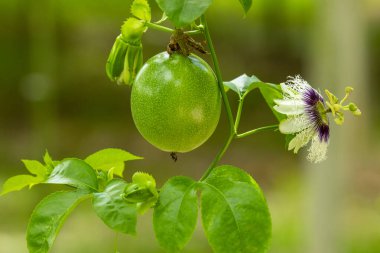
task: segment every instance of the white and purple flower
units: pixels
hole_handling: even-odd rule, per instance
[[[278,112],[287,116],[287,119],[280,122],[279,127],[280,132],[286,134],[295,134],[295,137],[289,142],[288,149],[297,153],[299,149],[311,142],[308,152],[307,159],[316,163],[320,162],[326,159],[327,148],[329,143],[330,130],[329,125],[329,121],[326,113],[329,108],[325,106],[325,102],[321,94],[313,88],[304,80],[299,76],[294,77],[290,77],[286,82],[281,84],[281,88],[283,93],[283,98],[274,100],[275,104],[274,109]]]

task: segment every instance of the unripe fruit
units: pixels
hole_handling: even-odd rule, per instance
[[[198,147],[206,141],[213,133],[218,123],[221,109],[221,98],[216,78],[214,73],[210,66],[203,60],[197,56],[191,55],[187,57],[176,53],[169,55],[166,51],[154,56],[146,62],[138,73],[132,88],[131,97],[131,109],[134,122],[137,128],[144,138],[153,145],[164,151],[173,152],[188,152]]]

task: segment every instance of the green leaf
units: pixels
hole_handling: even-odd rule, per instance
[[[124,162],[133,160],[144,159],[134,155],[126,151],[120,149],[112,148],[107,148],[109,149],[104,149],[97,152],[87,157],[85,160],[88,164],[92,166],[93,169],[107,171],[114,167],[114,174],[115,174],[121,177],[123,176],[124,166]]]
[[[286,115],[280,113],[276,111],[273,107],[276,105],[274,101],[276,99],[282,99],[283,97],[280,85],[271,84],[269,83],[265,83],[259,87],[261,93],[270,109],[271,109],[274,115],[277,119],[279,122],[284,119],[286,119]]]
[[[146,21],[150,21],[151,19],[151,10],[147,1],[148,0],[134,0],[131,7],[131,14],[138,18]]]
[[[64,160],[56,166],[49,177],[46,181],[46,183],[57,184],[67,184],[79,188],[91,189],[97,191],[98,189],[98,182],[96,173],[89,164],[82,160],[74,158],[70,158]]]
[[[154,210],[153,219],[154,231],[159,242],[162,247],[169,252],[178,252],[182,250],[185,245],[190,239],[194,231],[196,225],[198,208],[197,201],[196,187],[196,182],[189,178],[185,177],[173,177],[163,187],[160,192],[159,200]]]
[[[257,77],[253,75],[251,77],[245,74],[242,75],[228,82],[224,82],[224,86],[229,88],[234,91],[240,96],[238,97],[243,97],[245,93],[247,93],[256,87],[257,87],[258,83],[262,83],[261,82]]]
[[[211,246],[216,253],[228,253],[232,252],[237,253],[261,253],[267,250],[271,235],[271,220],[268,208],[262,192],[256,182],[244,171],[236,167],[224,165],[214,169],[208,177],[202,182],[201,205],[202,220],[206,235]]]
[[[27,240],[27,245],[30,253],[47,253],[50,249],[60,229],[66,218],[79,203],[90,196],[87,192],[75,192],[56,192],[46,197],[37,205],[32,214],[28,225],[26,238]]]
[[[180,28],[189,25],[203,14],[211,4],[213,0],[175,0],[177,1],[169,0],[155,0],[161,9],[168,17],[174,24],[178,28]]]
[[[239,0],[239,1],[243,8],[246,14],[248,12],[251,7],[252,3],[252,0]]]
[[[123,233],[132,234],[136,234],[136,229],[137,211],[136,204],[131,204],[126,202],[122,197],[122,195],[127,184],[124,180],[113,179],[115,180],[110,181],[103,192],[98,193],[94,193],[93,203],[93,207],[97,215],[102,219],[104,223],[112,229]]]
[[[39,161],[33,160],[22,160],[22,161],[27,169],[30,173],[35,175],[38,177],[46,178],[48,172],[46,167],[41,163]]]
[[[17,175],[7,179],[3,185],[0,195],[4,195],[10,192],[14,191],[18,191],[22,189],[28,185],[30,189],[33,185],[38,184],[44,181],[44,179],[40,177],[36,177],[31,175]]]
[[[49,154],[47,150],[46,150],[45,154],[43,158],[44,161],[46,166],[47,172],[49,174],[51,173],[54,168],[59,162],[60,161],[53,161],[53,160]]]

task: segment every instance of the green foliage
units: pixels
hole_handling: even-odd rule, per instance
[[[27,245],[30,253],[45,253],[49,251],[62,225],[72,210],[82,201],[90,196],[86,191],[73,191],[71,192],[56,192],[46,197],[37,205],[32,214],[29,223],[27,230]]]
[[[201,205],[202,215],[202,220],[205,231],[210,244],[216,253],[224,252],[227,253],[236,252],[243,253],[247,252],[256,253],[266,252],[271,236],[271,220],[268,208],[266,202],[258,185],[247,173],[235,167],[226,165],[215,168],[202,184]]]
[[[60,162],[53,161],[47,151],[44,157],[45,165],[33,160],[22,160],[27,169],[36,176],[28,175],[18,175],[7,180],[3,186],[2,194],[17,190],[38,183],[65,184],[77,189],[70,192],[56,192],[43,199],[36,207],[31,216],[27,232],[28,247],[31,253],[45,253],[49,251],[58,233],[68,214],[84,199],[93,197],[93,207],[98,216],[102,219],[107,226],[116,231],[129,234],[136,234],[137,212],[142,212],[151,207],[156,203],[158,195],[154,178],[150,175],[139,172],[135,173],[130,184],[122,179],[113,179],[113,173],[122,176],[125,161],[143,159],[121,149],[109,148],[97,152],[87,157],[85,161],[75,158],[64,159]],[[126,188],[131,185],[138,185],[140,189],[146,190],[151,194],[145,199],[140,196],[140,201],[132,203],[124,199]]]
[[[10,178],[6,180],[6,181],[3,185],[2,190],[0,195],[4,195],[8,193],[13,191],[17,191],[22,189],[25,187],[29,186],[30,189],[33,185],[41,183],[44,179],[40,178],[30,175],[18,175]]]
[[[82,160],[75,158],[70,158],[64,160],[56,166],[49,177],[46,181],[46,183],[57,184],[65,184],[73,186],[78,188],[91,190],[92,191],[98,191],[98,181],[97,176],[95,172],[92,167]]]
[[[128,183],[119,179],[114,179],[108,183],[104,191],[99,193],[93,193],[93,207],[96,213],[103,221],[110,228],[119,232],[130,234],[136,234],[136,223],[137,217],[136,204],[127,203],[122,197],[124,190]]]
[[[279,122],[287,117],[286,116],[274,110],[273,108],[275,104],[274,99],[280,99],[283,97],[280,85],[262,82],[254,75],[250,76],[243,74],[242,75],[230,81],[223,83],[225,87],[237,93],[240,99],[244,99],[247,94],[251,91],[257,88],[260,90],[261,94],[269,107]]]
[[[60,161],[53,161],[52,157],[49,154],[47,150],[46,150],[45,154],[43,158],[47,172],[47,174],[50,174],[54,168],[59,162]]]
[[[113,174],[123,177],[123,173],[125,168],[125,162],[134,160],[143,159],[142,157],[136,156],[126,151],[120,149],[112,148],[107,148],[94,153],[85,158],[85,162],[89,164],[93,169],[107,172],[113,168]]]
[[[164,12],[177,28],[180,28],[189,25],[202,15],[212,3],[212,0],[175,0],[177,1],[169,0],[156,0],[157,3],[163,12]]]
[[[47,168],[43,164],[38,161],[34,160],[22,160],[22,161],[27,169],[30,173],[35,175],[38,177],[44,178],[47,174]]]
[[[136,17],[142,20],[149,21],[151,20],[151,11],[148,3],[147,0],[134,0],[131,7],[131,14]]]
[[[251,76],[251,77],[245,74],[242,75],[228,82],[224,82],[224,85],[238,94],[240,98],[244,97],[247,93],[257,87],[261,82],[255,75]]]
[[[160,191],[160,198],[154,210],[153,219],[153,223],[156,237],[163,248],[169,252],[179,252],[191,238],[195,228],[197,220],[197,213],[198,209],[196,189],[196,182],[190,178],[184,177],[174,177],[167,181]]]
[[[15,191],[21,190],[25,187],[29,186],[29,188],[37,184],[44,182],[48,176],[49,172],[52,170],[53,162],[46,151],[44,158],[46,165],[44,165],[38,161],[34,160],[22,160],[26,168],[32,175],[20,175],[14,176],[8,179],[3,185],[0,195],[4,195],[10,192]]]

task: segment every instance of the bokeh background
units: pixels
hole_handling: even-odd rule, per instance
[[[305,161],[305,151],[296,156],[285,150],[284,138],[278,133],[262,133],[234,142],[221,162],[235,165],[249,171],[262,187],[269,204],[273,220],[273,237],[270,253],[380,253],[380,121],[379,93],[380,67],[380,0],[255,0],[252,8],[245,19],[238,1],[215,0],[207,13],[210,27],[225,80],[230,80],[243,73],[254,74],[264,81],[280,83],[290,75],[300,74],[311,83],[322,90],[327,88],[342,97],[346,84],[355,87],[352,99],[362,108],[363,116],[356,120],[349,114],[344,125],[332,129],[329,159],[324,163],[313,165]],[[95,1],[91,0],[1,0],[0,8],[0,185],[7,177],[26,172],[19,159],[41,159],[47,148],[55,160],[67,157],[83,157],[102,148],[113,147],[123,148],[146,159],[127,164],[126,179],[138,169],[152,173],[161,186],[170,176],[181,175],[199,178],[222,144],[227,132],[226,118],[223,114],[216,132],[208,142],[193,152],[179,155],[179,160],[174,164],[168,153],[162,152],[149,145],[138,133],[131,118],[129,102],[130,88],[113,84],[105,76],[105,62],[121,24],[129,14],[130,1],[122,0]],[[40,199],[48,193],[64,187],[39,185],[31,190],[25,190],[0,197],[0,253],[26,253],[25,232],[29,216]],[[51,252],[114,252],[114,234],[96,216],[86,201],[76,209],[68,219],[57,239]],[[162,252],[154,238],[150,212],[139,219],[137,237],[119,236],[119,252]],[[248,98],[244,108],[241,131],[276,122],[258,93],[253,92]],[[143,37],[145,60],[165,49],[170,35],[150,30]],[[199,223],[193,238],[183,252],[211,252]],[[155,21],[160,17],[155,1],[151,1]],[[235,111],[237,104],[237,97],[232,93],[228,96]]]

